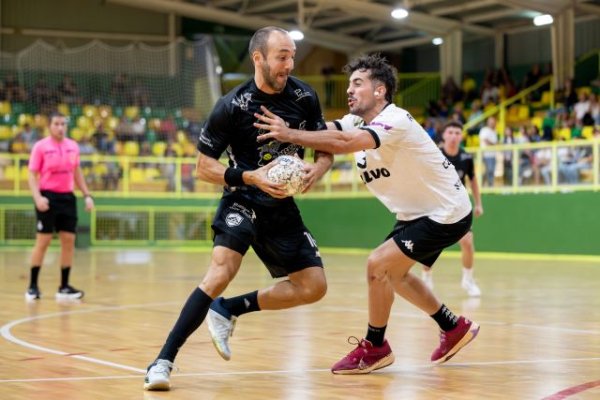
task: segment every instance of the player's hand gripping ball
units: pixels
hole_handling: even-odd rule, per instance
[[[274,161],[277,164],[267,171],[267,175],[268,179],[275,183],[281,183],[285,184],[286,193],[289,197],[301,192],[304,188],[304,178],[305,174],[303,161],[293,156],[283,155],[276,158]]]

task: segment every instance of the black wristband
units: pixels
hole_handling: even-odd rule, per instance
[[[239,186],[243,186],[244,185],[243,176],[242,176],[244,171],[241,169],[230,167],[228,168],[227,168],[224,174],[224,179],[228,186],[233,187]]]

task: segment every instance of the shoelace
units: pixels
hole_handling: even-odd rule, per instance
[[[235,319],[228,320],[229,323],[221,323],[217,324],[217,334],[220,338],[224,338],[232,336],[235,326]]]
[[[174,365],[174,363],[167,360],[163,360],[161,361],[156,363],[155,366],[155,372],[158,373],[167,373],[171,371],[171,370],[175,370],[176,372],[180,369]]]
[[[359,356],[358,352],[364,354],[368,352],[369,351],[365,348],[367,347],[363,345],[363,340],[361,340],[354,336],[349,336],[347,340],[348,343],[352,345],[357,346],[357,348],[350,352],[347,357],[355,357]]]

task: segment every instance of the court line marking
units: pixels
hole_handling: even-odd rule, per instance
[[[592,388],[600,386],[600,380],[596,380],[598,381],[593,381],[567,388],[549,396],[543,398],[542,400],[561,400],[571,396],[575,395]]]
[[[43,319],[47,319],[60,316],[119,310],[134,308],[151,307],[179,304],[181,302],[171,302],[151,303],[131,305],[99,307],[82,310],[74,310],[59,312],[24,318],[12,321],[0,327],[0,336],[8,341],[24,347],[42,352],[69,357],[75,359],[134,372],[145,373],[146,370],[95,358],[81,355],[71,355],[71,353],[45,347],[27,342],[16,337],[11,333],[11,329],[16,326],[21,324]]]
[[[425,369],[476,366],[495,366],[500,365],[561,363],[588,361],[599,361],[600,357],[592,358],[550,359],[524,360],[514,360],[479,362],[455,363],[440,365],[429,364],[394,366],[388,367],[384,370],[375,372],[372,374],[379,374],[392,371],[396,371],[413,372]],[[315,369],[295,370],[268,370],[209,372],[181,373],[174,373],[172,377],[194,377],[229,376],[268,375],[268,374],[279,375],[284,374],[288,375],[292,374],[296,375],[300,373],[313,373],[330,372],[330,369],[316,368]],[[104,380],[139,379],[140,375],[110,375],[108,376],[70,377],[46,378],[6,379],[0,379],[0,384],[6,383],[42,382],[53,381],[71,381]],[[600,381],[596,382],[600,385]]]
[[[83,310],[74,310],[24,318],[10,322],[0,328],[0,335],[7,340],[16,344],[36,350],[53,354],[67,356],[83,361],[144,374],[146,370],[82,355],[73,355],[69,353],[29,343],[14,336],[10,331],[14,326],[31,321],[67,315],[120,310],[134,308],[171,305],[180,303],[172,300],[172,302],[151,303],[132,305],[100,307]],[[514,365],[521,364],[554,363],[580,361],[598,361],[600,358],[576,358],[572,359],[530,360],[513,360],[446,364],[440,368],[475,366]],[[328,369],[311,369],[302,371],[288,370],[260,371],[214,372],[174,374],[179,377],[204,376],[230,376],[276,374],[305,373],[330,371]],[[139,375],[121,376],[79,377],[0,380],[0,383],[58,381],[108,380],[115,379],[139,379]],[[600,385],[600,380],[571,387],[542,400],[559,400],[587,390]],[[536,327],[540,329],[556,329],[574,333],[597,333],[593,331],[577,330],[567,328],[534,326],[523,324],[511,324],[499,322],[495,322],[491,324],[524,327]],[[418,365],[411,367],[390,367],[386,371],[414,371],[426,368],[432,368],[432,365]],[[407,316],[419,318],[418,314],[407,314]]]

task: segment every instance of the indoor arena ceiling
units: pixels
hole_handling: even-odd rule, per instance
[[[307,42],[320,46],[349,53],[365,51],[394,51],[431,42],[434,37],[441,37],[458,28],[462,29],[466,38],[488,36],[533,26],[533,17],[543,14],[557,15],[574,3],[576,18],[598,18],[600,14],[600,0],[375,0],[104,0],[112,3],[164,12],[173,12],[181,16],[253,30],[268,25],[279,25],[289,30],[298,29],[302,31]],[[408,17],[398,20],[391,17],[391,10],[401,6],[409,12]]]

